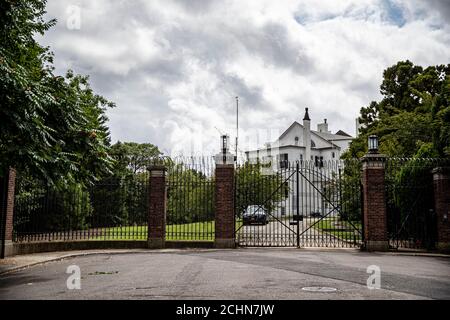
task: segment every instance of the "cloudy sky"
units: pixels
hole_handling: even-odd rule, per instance
[[[48,0],[48,18],[57,18],[59,24],[38,41],[54,50],[57,72],[61,74],[70,68],[79,73],[90,75],[93,89],[118,105],[109,112],[112,140],[146,142],[154,143],[167,154],[210,154],[217,151],[220,131],[235,136],[235,95],[240,98],[240,150],[272,140],[294,121],[303,119],[304,107],[309,107],[313,128],[326,117],[333,133],[340,129],[355,135],[355,120],[361,107],[380,97],[379,87],[384,69],[400,60],[408,59],[422,66],[450,63],[450,0],[333,0],[265,1],[151,0]]]

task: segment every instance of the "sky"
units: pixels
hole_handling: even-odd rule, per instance
[[[209,155],[219,152],[220,134],[229,134],[233,142],[236,135],[236,96],[239,96],[239,153],[274,140],[295,121],[302,122],[305,107],[309,108],[312,129],[326,118],[332,133],[341,130],[355,136],[355,121],[360,108],[381,97],[379,91],[383,70],[399,61],[408,59],[415,64],[424,66],[450,63],[450,0],[444,0],[253,0],[238,1],[180,0],[48,0],[46,18],[57,18],[58,24],[37,40],[55,53],[56,74],[64,74],[68,68],[90,76],[91,85],[97,93],[116,103],[117,107],[107,111],[112,141],[151,142],[167,155]]]

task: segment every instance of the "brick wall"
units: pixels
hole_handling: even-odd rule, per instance
[[[234,165],[223,165],[217,164],[215,172],[215,209],[216,213],[215,222],[215,232],[216,246],[221,247],[233,247],[235,240],[234,192]]]

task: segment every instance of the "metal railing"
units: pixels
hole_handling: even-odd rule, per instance
[[[434,196],[432,170],[437,167],[450,167],[450,159],[420,158],[386,158],[385,175],[386,202],[387,214],[387,222],[389,241],[391,248],[434,249],[437,237],[436,222],[436,215],[434,209]]]
[[[17,185],[14,212],[14,226],[13,239],[17,242],[77,240],[147,240],[147,234],[149,177],[147,171],[123,178],[107,178],[87,188],[77,185],[66,187],[47,186],[43,183],[34,183],[28,184],[19,177]]]
[[[166,240],[179,241],[185,241],[198,240],[213,241],[215,233],[215,206],[214,202],[215,186],[214,176],[215,164],[213,157],[191,157],[187,158],[175,158],[173,162],[168,166],[167,185],[167,201]]]

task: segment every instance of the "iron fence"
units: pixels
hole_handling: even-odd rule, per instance
[[[244,163],[236,165],[235,184],[236,241],[241,246],[359,247],[363,240],[361,176],[361,160],[351,159],[320,162],[310,161],[267,163]],[[147,171],[143,170],[120,178],[112,177],[106,178],[89,187],[73,184],[68,187],[50,186],[18,175],[16,185],[13,237],[15,242],[38,241],[88,240],[147,240],[150,178]],[[450,167],[450,159],[421,159],[387,158],[385,169],[385,185],[388,231],[390,246],[394,248],[432,249],[436,241],[436,217],[434,211],[432,169],[436,167]],[[167,167],[167,196],[166,241],[195,240],[213,241],[215,233],[215,163],[213,157],[165,159],[160,161]]]
[[[215,233],[215,215],[214,194],[215,184],[214,177],[215,163],[213,157],[192,157],[188,158],[177,158],[168,165],[167,187],[167,197],[166,240],[171,240],[175,241],[182,240],[198,240],[213,241]]]
[[[44,182],[28,181],[19,175],[17,183],[14,212],[14,225],[13,240],[17,242],[79,240],[147,240],[149,176],[147,172],[141,172],[122,178],[106,178],[87,188],[77,184],[66,187],[47,186]]]
[[[387,213],[387,222],[389,241],[391,248],[434,249],[437,235],[436,224],[436,215],[434,209],[434,202],[432,169],[436,167],[450,167],[450,160],[446,159],[416,158],[389,158],[386,160],[385,173],[386,203]]]
[[[27,180],[26,177],[18,177],[17,182],[14,213],[14,242],[81,240],[146,240],[148,233],[148,216],[150,179],[147,171],[143,170],[120,178],[109,177],[87,188],[80,185],[73,185],[63,188]],[[213,157],[197,158],[189,158],[161,159],[151,162],[147,165],[164,165],[168,168],[167,183],[167,201],[166,240],[214,240],[215,217],[214,204],[214,161]]]

